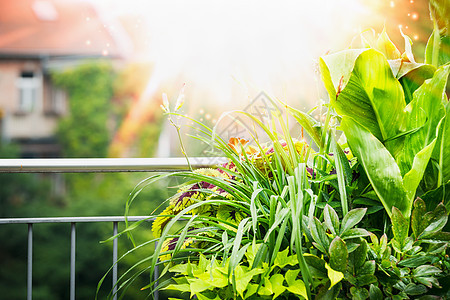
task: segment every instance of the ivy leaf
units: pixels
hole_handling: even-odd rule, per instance
[[[272,290],[274,294],[273,299],[275,299],[276,298],[286,290],[286,287],[283,286],[284,278],[282,274],[276,274],[272,276],[271,275],[270,281],[272,286]]]
[[[262,273],[265,271],[262,269],[256,269],[246,270],[248,269],[241,266],[237,266],[235,269],[236,290],[243,298],[243,293],[247,288],[248,285],[254,276]]]
[[[264,285],[258,290],[258,294],[262,296],[268,296],[273,294],[272,287],[272,285],[270,281],[266,276],[264,279]]]
[[[350,211],[345,215],[342,221],[341,231],[340,232],[340,236],[345,235],[346,231],[350,229],[360,222],[364,216],[367,210],[367,208],[358,208]]]
[[[296,280],[293,282],[287,284],[290,285],[286,288],[288,291],[297,295],[299,295],[306,299],[308,299],[308,297],[305,285],[303,281],[301,280]]]
[[[277,267],[283,268],[287,265],[289,265],[293,266],[298,264],[298,260],[296,255],[294,255],[288,256],[289,250],[289,248],[286,248],[286,249],[280,252],[278,252],[274,261],[274,266],[279,266]]]
[[[199,300],[220,300],[219,296],[217,295],[213,298],[207,297],[207,296],[200,293],[196,295],[198,299]]]
[[[164,290],[174,290],[184,292],[190,292],[190,284],[186,283],[187,284],[171,284],[161,289]]]
[[[291,270],[291,269],[287,271],[285,275],[286,282],[288,283],[288,287],[289,286],[293,285],[297,278],[298,274],[300,270]]]
[[[337,271],[332,268],[326,263],[325,264],[325,268],[327,269],[328,273],[328,277],[330,280],[331,284],[329,288],[330,289],[344,278],[344,274],[341,272]]]
[[[192,298],[193,295],[197,295],[202,292],[206,290],[214,288],[213,287],[213,286],[207,282],[201,279],[189,279],[189,282],[191,294],[190,297]]]
[[[246,299],[255,294],[258,289],[259,285],[258,284],[254,284],[250,283],[247,287],[247,291],[245,295],[244,299]]]

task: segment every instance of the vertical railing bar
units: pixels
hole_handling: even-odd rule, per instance
[[[70,300],[75,300],[75,269],[76,241],[76,223],[72,222],[74,223],[71,223],[71,244],[70,265]]]
[[[32,266],[33,246],[33,224],[29,223],[28,226],[28,243],[27,272],[27,300],[32,300]]]
[[[159,268],[157,264],[156,263],[154,270],[154,277],[156,281],[155,280],[154,286],[154,290],[153,297],[154,295],[154,300],[158,300],[159,298],[159,290],[156,289],[159,283],[159,281],[157,280],[159,276]],[[155,245],[155,250],[157,249],[158,243],[156,240]],[[155,252],[156,254],[156,251]]]
[[[116,237],[113,241],[113,268],[112,277],[113,295],[113,300],[117,300],[117,273],[118,265],[117,267],[118,249],[118,238]],[[118,233],[118,222],[116,221],[114,222],[113,223],[113,236],[116,236]]]

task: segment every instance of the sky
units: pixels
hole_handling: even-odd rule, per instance
[[[351,42],[365,27],[370,19],[375,19],[369,8],[356,0],[276,1],[214,1],[192,0],[187,1],[171,0],[166,1],[132,0],[91,0],[107,9],[111,15],[135,15],[135,26],[142,28],[149,49],[147,58],[154,63],[153,80],[153,87],[161,86],[165,82],[172,80],[179,87],[186,83],[186,92],[194,97],[207,98],[216,105],[236,108],[261,91],[280,98],[294,98],[286,101],[300,103],[307,98],[319,97],[317,85],[317,61],[319,56],[348,47]],[[178,93],[172,93],[175,99]]]
[[[186,104],[183,112],[201,121],[209,120],[213,123],[226,111],[246,108],[262,91],[304,111],[326,101],[328,97],[322,85],[318,68],[318,60],[320,56],[355,46],[360,42],[361,33],[376,36],[374,29],[380,32],[385,24],[389,34],[400,36],[399,25],[414,40],[418,38],[416,33],[408,31],[408,24],[417,21],[419,13],[414,10],[416,0],[316,0],[312,1],[226,0],[164,0],[88,0],[100,6],[107,17],[131,16],[133,26],[139,31],[148,50],[138,58],[152,64],[152,71],[145,90],[127,119],[136,123],[147,118],[142,115],[143,107],[155,99],[160,99],[162,93],[166,93],[173,104],[184,86]],[[410,23],[400,24],[397,18],[391,18],[393,12],[404,15],[400,19]],[[427,14],[420,11],[420,17]],[[123,136],[130,135],[124,130]]]

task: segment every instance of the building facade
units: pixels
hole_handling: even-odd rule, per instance
[[[128,43],[125,31],[120,29],[120,24],[112,24],[112,20],[106,20],[98,10],[88,2],[64,0],[0,0],[0,133],[2,141],[19,143],[22,157],[59,157],[60,149],[54,137],[55,130],[59,119],[68,113],[67,97],[64,91],[53,85],[51,73],[62,70],[89,60],[101,58],[108,59],[119,59],[126,56]]]

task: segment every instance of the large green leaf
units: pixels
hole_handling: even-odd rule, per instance
[[[376,44],[376,49],[378,50],[385,55],[386,58],[391,59],[395,59],[400,58],[401,54],[400,52],[394,44],[390,39],[387,34],[385,29],[384,27],[382,32],[378,38]]]
[[[440,176],[438,180],[438,185],[448,182],[450,179],[450,106],[445,94],[443,96],[445,104],[445,116],[442,122],[441,127],[439,131],[438,139],[432,156],[434,160],[439,162]]]
[[[321,57],[319,63],[321,74],[322,79],[331,99],[335,99],[337,92],[343,89],[347,83],[350,78],[350,76],[357,58],[361,53],[368,49],[349,49]]]
[[[450,27],[450,5],[448,1],[449,0],[430,0],[430,12],[432,17],[436,22],[438,24],[438,28],[445,32],[449,33]]]
[[[400,77],[397,75],[402,86],[404,91],[406,104],[408,104],[412,101],[414,92],[423,84],[425,80],[431,78],[436,70],[434,66],[424,64],[410,63],[403,63],[408,67],[412,67]],[[401,70],[402,74],[406,69],[404,65]],[[390,61],[391,66],[392,68],[392,64]]]
[[[404,186],[409,198],[414,198],[416,190],[425,173],[427,165],[434,151],[436,160],[444,164],[449,162],[450,158],[441,156],[440,151],[446,152],[448,147],[445,143],[448,142],[448,137],[441,138],[445,132],[439,129],[442,123],[447,123],[443,119],[446,113],[445,111],[446,99],[445,91],[447,79],[450,71],[450,65],[446,65],[438,69],[433,77],[425,82],[414,94],[413,101],[405,108],[408,113],[407,122],[407,131],[416,128],[421,128],[405,137],[405,143],[401,153],[397,158],[397,162],[404,177]],[[437,143],[439,149],[434,150],[438,137],[440,131],[441,133],[440,143]],[[442,171],[448,172],[443,167]]]
[[[414,93],[413,99],[406,108],[407,113],[406,130],[417,128],[421,128],[406,137],[405,142],[403,161],[399,165],[402,171],[411,169],[415,155],[434,141],[437,134],[436,129],[441,121],[445,114],[445,88],[450,69],[450,65],[438,69],[433,77],[425,82],[421,87],[417,89]],[[401,164],[406,162],[406,166]]]
[[[393,205],[403,213],[403,215],[409,218],[412,200],[408,199],[407,194],[403,186],[403,182],[400,170],[391,154],[377,138],[366,128],[357,122],[353,118],[347,117],[343,117],[341,124],[341,128],[345,133],[353,154],[357,156],[359,161],[362,165],[367,174],[369,180],[382,203],[389,215],[391,215]]]
[[[336,112],[344,116],[352,117],[365,127],[378,139],[383,142],[399,134],[404,124],[405,113],[404,109],[406,105],[402,87],[398,81],[394,76],[385,56],[381,53],[373,49],[369,49],[359,55],[355,62],[354,68],[346,86],[338,96],[336,100],[331,101],[332,106],[335,108]],[[400,141],[401,140],[396,139],[386,142],[386,146],[393,155],[398,150]]]

